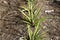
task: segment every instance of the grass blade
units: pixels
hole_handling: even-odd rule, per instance
[[[19,10],[30,22],[30,17],[27,16],[24,12],[19,9]]]
[[[29,33],[30,40],[33,38],[31,38],[32,36],[32,30],[30,29],[30,25],[27,25],[28,29],[28,35]]]

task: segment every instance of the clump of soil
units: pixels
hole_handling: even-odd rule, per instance
[[[22,19],[24,18],[20,11],[18,11],[18,9],[22,9],[18,6],[25,5],[26,4],[26,0],[1,0],[0,3],[0,40],[17,40],[21,37],[27,37],[28,35],[26,25],[23,21]]]

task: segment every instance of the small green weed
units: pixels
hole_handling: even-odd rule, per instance
[[[45,21],[46,17],[40,18],[39,17],[41,13],[41,7],[39,8],[40,7],[36,7],[37,1],[38,0],[27,0],[28,2],[28,6],[26,7],[27,6],[22,6],[23,9],[24,7],[25,11],[26,9],[28,14],[24,13],[24,10],[21,10],[19,9],[21,12],[25,17],[25,20],[27,20],[23,22],[27,23],[28,32],[29,36],[29,40],[43,40],[44,39],[42,35],[38,33],[40,32],[40,30],[42,27],[41,23],[44,21]],[[32,32],[31,27],[32,26],[36,27],[35,28],[34,32]]]

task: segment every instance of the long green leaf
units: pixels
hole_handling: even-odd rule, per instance
[[[20,12],[27,18],[28,18],[29,22],[30,21],[30,17],[27,16],[24,12],[19,9]]]
[[[31,28],[30,30],[30,25],[27,25],[28,29],[28,35],[29,33],[30,40],[32,39],[32,33],[33,35]]]
[[[46,20],[46,18],[42,18],[35,24],[37,24],[36,27],[34,34],[34,36],[39,33],[39,31],[41,27],[41,25],[40,25],[42,22]]]

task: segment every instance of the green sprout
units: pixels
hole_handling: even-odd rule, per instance
[[[27,11],[27,15],[24,11],[25,10],[20,10],[19,8],[19,10],[25,17],[25,21],[23,22],[27,23],[28,32],[29,36],[29,40],[43,40],[42,34],[39,34],[40,30],[42,27],[41,23],[44,21],[45,21],[46,17],[40,18],[39,19],[41,12],[41,8],[43,7],[37,7],[39,8],[36,7],[37,1],[38,0],[27,0],[28,2],[27,1],[28,6],[27,7],[25,6],[20,6],[23,8]],[[31,29],[31,26],[32,28],[34,26],[35,28],[34,33]]]

